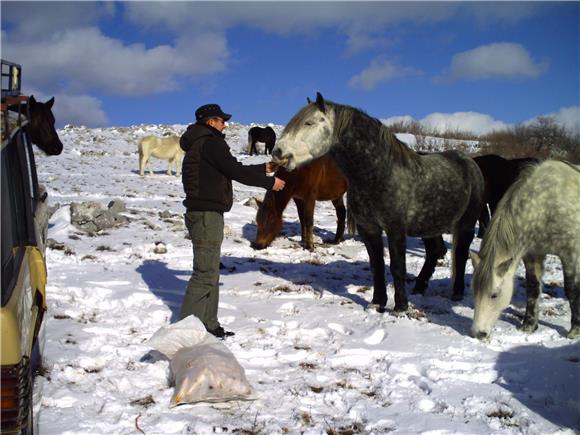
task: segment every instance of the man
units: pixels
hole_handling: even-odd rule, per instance
[[[217,317],[219,298],[219,278],[220,256],[224,225],[223,213],[230,210],[233,204],[232,179],[247,185],[277,190],[282,190],[286,182],[276,177],[267,176],[265,172],[272,172],[277,168],[274,163],[243,166],[231,153],[223,132],[231,115],[224,113],[218,104],[208,104],[198,108],[195,113],[196,123],[189,126],[180,139],[180,145],[185,153],[182,166],[182,181],[186,197],[183,203],[186,208],[185,223],[192,241],[194,258],[193,270],[181,307],[181,319],[193,314],[203,322],[208,332],[222,339],[235,333],[223,329],[220,325]]]

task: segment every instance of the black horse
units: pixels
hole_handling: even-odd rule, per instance
[[[29,114],[29,133],[31,142],[37,146],[48,155],[60,155],[63,149],[63,145],[55,128],[55,118],[51,110],[54,103],[54,97],[44,103],[35,101],[34,96],[30,96],[27,102],[20,104],[10,105],[9,110],[22,113],[24,115]]]
[[[258,153],[256,146],[256,142],[260,142],[265,143],[265,149],[264,154],[271,154],[276,142],[276,135],[274,130],[269,126],[263,128],[258,126],[255,126],[250,129],[248,133],[248,140],[249,154],[251,155],[255,152],[257,155]]]
[[[425,242],[426,259],[415,284],[414,292],[423,294],[434,271],[437,261],[445,251],[441,235],[450,231],[453,235],[453,260],[452,299],[457,300],[463,299],[465,266],[477,219],[480,214],[484,184],[481,171],[473,160],[459,151],[450,151],[420,155],[409,148],[378,120],[355,108],[326,101],[319,93],[315,102],[307,105],[292,118],[285,128],[273,152],[274,160],[291,170],[327,153],[333,156],[348,182],[348,210],[356,220],[357,229],[367,249],[373,276],[374,291],[371,304],[376,306],[378,311],[384,311],[387,301],[384,273],[384,249],[382,233],[387,232],[391,272],[394,280],[395,294],[395,311],[407,311],[408,301],[405,287],[406,273],[406,236],[419,237]]]
[[[494,214],[498,204],[501,199],[510,186],[514,183],[524,169],[539,162],[537,158],[528,158],[506,159],[498,155],[490,154],[489,155],[477,156],[473,158],[482,172],[485,185],[482,210],[479,219],[479,230],[477,236],[482,239],[490,221],[490,214]]]

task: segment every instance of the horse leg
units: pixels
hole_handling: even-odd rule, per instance
[[[313,224],[313,220],[315,204],[315,200],[302,200],[295,198],[294,199],[297,208],[301,226],[302,243],[304,248],[310,251],[314,250]]]
[[[151,153],[146,153],[144,156],[144,165],[146,165],[149,170],[151,176],[152,174],[153,176],[153,171],[150,158],[151,158]]]
[[[490,219],[490,215],[488,209],[487,203],[484,203],[479,217],[479,227],[477,237],[481,239],[483,238],[487,229],[489,225]]]
[[[336,211],[337,217],[337,228],[336,232],[335,237],[332,243],[337,244],[344,240],[344,236],[346,216],[346,210],[342,194],[340,197],[332,201],[334,207]]]
[[[435,269],[438,260],[444,258],[447,251],[442,236],[438,236],[431,238],[424,238],[422,239],[425,245],[426,256],[424,264],[419,274],[416,279],[414,288],[412,293],[417,294],[423,294],[428,287],[428,283]]]
[[[408,301],[406,291],[406,286],[405,282],[406,276],[406,234],[402,231],[398,232],[390,232],[387,234],[390,259],[390,270],[393,277],[395,292],[395,306],[394,310],[397,312],[405,312],[408,308]]]
[[[475,219],[472,224],[465,229],[461,229],[461,227],[454,232],[453,239],[452,270],[452,294],[451,299],[454,301],[458,301],[462,300],[464,296],[465,280],[465,270],[467,259],[469,255],[469,248],[474,236],[474,229]]]
[[[520,328],[523,331],[529,333],[533,332],[538,328],[539,310],[539,299],[542,289],[542,283],[541,279],[543,272],[543,256],[525,255],[523,259],[526,272],[525,283],[527,298],[525,317]]]
[[[175,159],[176,177],[179,177],[181,173],[181,170],[182,160],[180,156],[177,156]]]
[[[141,151],[139,157],[140,168],[140,172],[139,170],[140,176],[144,176],[144,173],[146,161],[145,157]]]
[[[172,175],[172,171],[173,163],[174,159],[169,159],[168,162],[168,168],[167,175],[171,176]]]
[[[384,274],[385,269],[384,256],[384,247],[382,237],[382,230],[379,226],[368,228],[357,224],[357,230],[367,250],[371,271],[373,278],[373,297],[369,307],[375,306],[378,312],[384,312],[387,301],[387,296],[385,279]]]
[[[580,337],[580,276],[576,273],[579,269],[578,265],[570,264],[566,261],[563,260],[564,278],[564,282],[565,292],[570,304],[571,312],[571,328],[567,336],[568,338],[572,339]]]

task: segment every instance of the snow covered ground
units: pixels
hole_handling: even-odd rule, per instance
[[[263,190],[234,183],[235,204],[226,217],[226,235],[223,246],[220,313],[221,324],[237,334],[224,342],[243,366],[258,395],[256,400],[168,407],[172,392],[168,361],[152,350],[147,341],[159,328],[175,320],[192,266],[192,250],[183,223],[182,189],[180,179],[166,175],[166,163],[153,159],[154,176],[139,177],[136,140],[141,136],[169,131],[181,134],[185,125],[94,129],[67,127],[59,132],[65,147],[61,157],[38,157],[39,177],[46,184],[54,210],[48,236],[58,243],[48,250],[48,311],[45,318],[44,370],[34,386],[41,398],[38,416],[41,434],[153,434],[196,433],[282,434],[425,433],[571,434],[580,432],[580,342],[564,338],[570,324],[570,309],[563,290],[561,264],[553,256],[547,260],[539,330],[528,336],[517,329],[524,310],[525,295],[520,276],[513,304],[503,314],[488,344],[469,337],[474,301],[469,287],[464,301],[455,304],[449,300],[450,255],[438,266],[425,296],[409,295],[412,307],[407,315],[393,314],[393,289],[388,271],[389,310],[383,315],[367,308],[373,290],[366,251],[358,238],[350,236],[338,246],[325,243],[335,234],[336,218],[331,203],[317,203],[315,217],[317,247],[312,253],[301,249],[298,216],[292,203],[285,212],[284,235],[262,252],[249,247],[256,234],[255,211],[248,199],[265,194]],[[70,223],[70,202],[98,201],[106,205],[116,198],[126,203],[128,224],[90,236]],[[265,161],[268,157],[245,154],[247,126],[233,123],[227,133],[233,151],[245,164]],[[407,255],[409,282],[419,272],[424,256],[421,242],[410,238]],[[471,249],[477,250],[480,242],[476,238]],[[468,262],[467,281],[473,270]]]

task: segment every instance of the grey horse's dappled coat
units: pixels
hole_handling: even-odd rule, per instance
[[[387,299],[385,283],[382,232],[387,233],[395,291],[395,311],[407,310],[408,305],[405,287],[406,268],[405,264],[406,236],[420,237],[425,241],[426,261],[417,279],[414,292],[423,293],[438,261],[446,251],[441,235],[450,232],[454,235],[453,299],[463,298],[465,265],[481,205],[483,189],[483,178],[478,167],[472,159],[458,151],[419,155],[404,144],[378,120],[357,109],[323,100],[319,93],[317,101],[306,106],[288,123],[274,150],[274,158],[291,169],[327,152],[331,154],[348,180],[348,206],[367,249],[373,274],[374,288],[373,302],[381,311],[385,307]]]
[[[476,338],[487,339],[502,310],[510,304],[514,288],[514,275],[522,258],[526,267],[526,280],[527,302],[522,328],[525,332],[533,332],[538,326],[539,308],[538,303],[541,292],[544,257],[548,254],[556,255],[560,258],[564,272],[564,286],[571,308],[571,326],[568,336],[572,339],[580,335],[580,167],[567,162],[547,161],[539,165],[526,169],[524,173],[509,189],[500,202],[481,245],[480,257],[474,256],[477,263],[472,283],[474,291],[475,311],[472,333]]]

